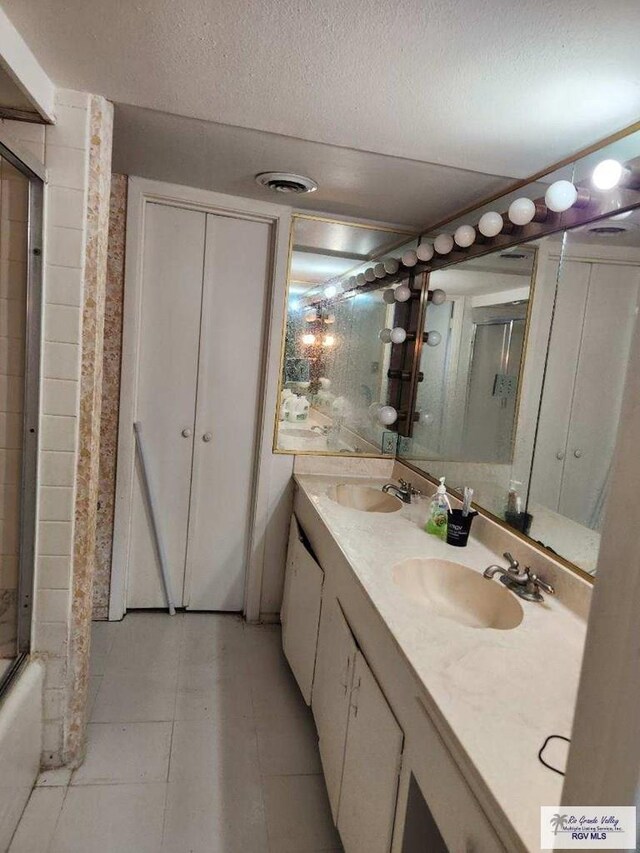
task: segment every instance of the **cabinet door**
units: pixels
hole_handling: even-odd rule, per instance
[[[283,649],[306,703],[310,706],[313,681],[324,576],[323,571],[309,552],[295,517],[292,515],[285,578],[285,595],[283,600],[282,621],[282,637]]]
[[[356,656],[349,716],[337,826],[347,853],[389,853],[393,831],[403,742],[403,734],[384,696],[362,654],[358,651]]]
[[[268,300],[272,237],[271,226],[266,223],[209,214],[206,218],[206,236],[193,463],[185,585],[185,604],[190,610],[242,611],[254,488],[255,452],[261,402],[264,395],[262,384],[265,308]]]
[[[312,706],[319,738],[319,748],[333,819],[337,821],[351,689],[356,652],[356,645],[336,597],[323,603],[320,625],[314,684],[312,696]]]
[[[161,204],[147,204],[144,225],[144,249],[140,301],[140,334],[136,386],[136,420],[141,421],[150,477],[154,485],[159,527],[166,553],[173,598],[176,605],[182,604],[190,493],[201,298],[206,215],[201,213]],[[130,551],[128,561],[127,608],[167,607],[157,559],[146,498],[141,486],[139,465],[136,458],[132,498]]]

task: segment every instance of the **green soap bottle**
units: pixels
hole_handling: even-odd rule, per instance
[[[431,502],[429,515],[425,527],[427,533],[437,536],[446,541],[448,518],[447,514],[451,508],[450,503],[446,494],[445,477],[440,477],[440,484],[432,501]]]

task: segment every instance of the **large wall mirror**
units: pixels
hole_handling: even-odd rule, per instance
[[[282,362],[279,408],[275,431],[274,448],[277,452],[357,455],[366,456],[395,455],[397,434],[370,417],[371,407],[386,400],[390,349],[381,340],[378,333],[392,322],[393,310],[373,281],[365,280],[363,271],[375,259],[381,262],[392,248],[407,240],[407,233],[382,226],[372,227],[362,223],[332,220],[306,215],[293,216],[290,249],[286,321]]]
[[[429,345],[422,348],[419,360],[422,380],[418,386],[412,435],[399,442],[399,456],[435,479],[443,475],[453,491],[472,486],[477,507],[498,518],[590,576],[596,571],[604,506],[612,484],[610,471],[632,338],[636,330],[640,295],[640,206],[640,180],[636,172],[640,147],[640,133],[629,135],[519,192],[537,200],[559,178],[570,181],[584,198],[575,227],[558,228],[559,219],[552,219],[547,236],[539,236],[546,214],[529,237],[528,228],[509,227],[501,248],[483,252],[427,273],[428,289],[445,292],[444,298],[427,302],[424,326]],[[512,198],[495,202],[492,209],[507,209]],[[461,223],[456,222],[444,230],[453,233]]]

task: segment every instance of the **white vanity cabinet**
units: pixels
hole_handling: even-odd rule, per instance
[[[358,651],[356,655],[347,732],[337,826],[346,851],[350,853],[388,853],[392,840],[404,735],[362,654]]]
[[[333,598],[324,602],[319,641],[313,699],[313,709],[319,736],[319,747],[332,813],[347,853],[388,853],[392,840],[403,739],[403,734],[363,655],[358,648],[337,600]]]
[[[306,702],[310,706],[313,682],[324,577],[324,573],[310,552],[307,544],[294,514],[291,519],[282,609],[281,614],[283,650]]]

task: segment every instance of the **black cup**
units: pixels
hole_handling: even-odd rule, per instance
[[[505,511],[505,520],[508,524],[526,535],[529,535],[532,519],[532,515],[527,512],[515,512]]]
[[[446,540],[448,544],[458,547],[466,547],[473,518],[477,515],[477,512],[471,510],[465,517],[460,509],[454,509],[447,512],[448,520]]]

